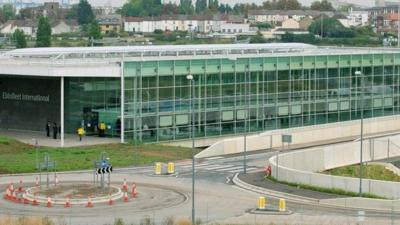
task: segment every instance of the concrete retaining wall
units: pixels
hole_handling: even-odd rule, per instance
[[[298,183],[327,188],[336,188],[358,193],[359,191],[359,179],[357,178],[334,176],[317,173],[318,172],[348,165],[356,164],[360,162],[360,141],[352,142],[313,148],[307,150],[285,153],[270,158],[269,162],[272,167],[272,176],[279,180],[294,183]],[[400,149],[397,144],[400,143],[400,135],[375,139],[368,139],[363,141],[363,162],[368,162],[374,160],[384,159],[390,157],[400,156]],[[368,179],[362,179],[362,191],[368,193],[392,199],[400,199],[400,182],[381,181]]]
[[[273,147],[274,148],[282,146],[281,137],[282,134],[292,134],[292,144],[297,145],[305,144],[313,142],[321,142],[336,139],[340,139],[358,136],[360,133],[360,120],[357,121],[351,121],[328,124],[302,127],[270,131],[261,133],[257,135],[251,135],[247,136],[247,150],[250,151],[265,149]],[[198,158],[202,158],[235,153],[243,153],[244,139],[242,135],[241,137],[227,138],[216,142],[200,153],[195,156]],[[364,120],[364,132],[366,135],[386,132],[391,132],[398,131],[400,124],[400,116],[386,116],[388,117],[383,117],[368,119]]]

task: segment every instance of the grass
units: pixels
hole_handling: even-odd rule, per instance
[[[191,149],[188,148],[150,144],[134,146],[130,144],[107,144],[102,145],[79,147],[61,148],[39,147],[38,152],[39,160],[43,161],[45,153],[48,152],[51,160],[55,160],[57,164],[57,171],[69,171],[74,170],[89,169],[93,168],[93,161],[98,160],[102,152],[106,152],[114,168],[115,167],[125,167],[135,165],[150,165],[156,162],[164,162],[173,161],[191,158],[192,154]],[[36,151],[34,146],[22,143],[11,138],[0,136],[0,174],[17,173],[22,173],[35,172],[36,158]],[[195,154],[201,150],[196,149]]]
[[[279,181],[274,178],[270,176],[269,176],[264,179],[268,179],[272,181],[290,186],[308,190],[310,190],[325,193],[340,195],[354,197],[359,197],[359,194],[354,192],[350,192],[342,189],[332,188],[327,188],[309,185],[296,183],[289,182],[283,181]],[[367,193],[362,193],[361,197],[379,199],[385,199],[385,198],[375,195]]]
[[[400,176],[385,168],[386,167],[382,165],[372,164],[362,165],[362,177],[367,179],[371,179],[389,181],[393,181],[400,182]],[[321,173],[338,176],[355,177],[360,177],[360,169],[359,165],[351,165],[349,166],[341,167],[329,170],[323,172]]]

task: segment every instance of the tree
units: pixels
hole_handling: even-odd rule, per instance
[[[193,15],[194,11],[194,6],[193,8],[192,1],[190,0],[180,0],[179,11],[179,13],[187,15]]]
[[[80,0],[80,1],[76,9],[78,9],[77,10],[76,14],[78,19],[78,22],[80,25],[87,24],[91,23],[94,19],[95,18],[91,5],[86,1],[88,0]]]
[[[337,19],[328,17],[320,17],[320,18],[316,20],[311,24],[309,28],[309,32],[323,37],[342,38],[351,38],[356,36],[356,32],[348,28],[345,28]]]
[[[197,14],[206,12],[207,8],[207,1],[205,0],[196,0],[195,9],[195,10]]]
[[[100,39],[102,38],[101,31],[100,27],[97,21],[95,20],[93,20],[90,24],[88,30],[88,36],[91,38],[96,39]]]
[[[302,5],[296,0],[270,0],[263,2],[263,3],[261,7],[262,9],[271,10],[298,10],[302,8]]]
[[[267,41],[262,35],[259,31],[257,34],[257,35],[251,37],[249,42],[252,43],[266,43]]]
[[[165,4],[162,6],[161,15],[174,15],[179,14],[179,8],[176,4],[168,3],[169,4]]]
[[[311,4],[311,8],[312,10],[323,11],[334,11],[334,9],[331,3],[326,0],[321,0],[323,1],[316,1]]]
[[[120,11],[121,15],[124,16],[133,16],[137,17],[152,16],[157,16],[161,15],[161,14],[163,7],[161,0],[129,0],[129,2],[125,3]]]
[[[209,0],[209,2],[208,7],[211,12],[215,13],[217,12],[219,7],[219,3],[218,0]]]
[[[46,17],[41,16],[39,20],[37,33],[36,36],[36,47],[50,47],[51,45],[51,27]]]
[[[17,48],[26,48],[27,44],[25,36],[23,31],[18,29],[16,29],[13,34],[13,40],[15,41],[16,47]]]
[[[15,14],[16,12],[14,6],[11,4],[4,4],[0,10],[0,22],[5,22],[11,19],[15,18]]]

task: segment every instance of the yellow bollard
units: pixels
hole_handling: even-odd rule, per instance
[[[261,196],[258,198],[258,209],[260,210],[264,210],[266,205],[266,201],[265,197]]]
[[[161,175],[161,163],[157,162],[156,164],[155,162],[155,174],[157,175]]]
[[[168,172],[167,170],[168,174],[172,174],[175,173],[175,166],[173,162],[169,162],[168,165]]]
[[[286,204],[285,199],[280,199],[279,202],[279,211],[281,212],[285,212],[286,210]]]

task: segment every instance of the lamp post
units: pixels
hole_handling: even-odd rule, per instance
[[[189,82],[189,86],[190,90],[189,92],[190,100],[190,114],[191,116],[190,123],[192,146],[192,194],[192,225],[195,225],[195,159],[194,150],[195,146],[194,137],[194,122],[193,103],[193,94],[194,96],[193,86],[194,80],[193,75],[190,74],[186,76],[186,78]]]
[[[39,167],[38,151],[38,140],[36,138],[32,138],[32,142],[33,141],[35,145],[36,155],[36,169],[40,168]]]
[[[360,156],[359,175],[359,196],[363,195],[362,194],[362,169],[363,151],[363,126],[364,108],[364,79],[363,75],[361,71],[356,71],[355,74],[357,76],[361,76],[361,110],[360,129]]]

